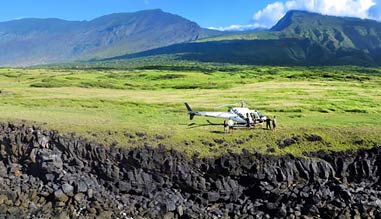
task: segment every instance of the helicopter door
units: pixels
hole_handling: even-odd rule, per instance
[[[260,119],[257,113],[255,112],[253,113],[255,120],[256,120]]]
[[[250,113],[251,121],[254,122],[255,120],[255,115],[252,113]]]

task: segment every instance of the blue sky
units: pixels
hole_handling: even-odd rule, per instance
[[[177,14],[197,22],[202,26],[226,26],[235,23],[240,23],[244,24],[250,22],[253,12],[266,6],[271,0],[258,1],[254,0],[1,0],[0,15],[0,20],[2,21],[20,18],[33,17],[43,18],[50,17],[54,17],[72,20],[87,20],[110,13],[119,12],[129,12],[141,10],[159,8],[165,11]]]
[[[0,21],[4,21],[23,18],[43,18],[52,17],[70,20],[89,20],[102,15],[118,12],[131,12],[141,10],[159,8],[165,11],[177,14],[196,22],[204,27],[212,27],[223,30],[240,29],[247,29],[259,27],[270,27],[285,14],[288,10],[297,9],[312,11],[330,15],[349,16],[381,20],[381,0],[272,0],[2,0],[0,10]]]

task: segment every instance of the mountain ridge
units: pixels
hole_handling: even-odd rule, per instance
[[[372,20],[368,20],[353,18],[329,16],[303,11],[295,11],[290,11],[269,31],[256,34],[229,35],[200,41],[171,46],[113,58],[108,60],[135,58],[151,56],[176,55],[178,59],[206,62],[228,62],[236,64],[275,65],[381,65],[381,23]]]
[[[4,22],[0,22],[0,65],[22,66],[68,62],[96,60],[112,60],[133,57],[156,55],[181,55],[177,57],[199,61],[207,61],[228,62],[249,64],[284,65],[344,65],[348,64],[365,65],[381,65],[381,23],[373,20],[345,17],[337,17],[296,10],[290,11],[275,25],[269,31],[223,32],[202,28],[196,23],[180,16],[165,12],[159,9],[155,9],[128,13],[115,13],[103,16],[86,21],[69,21],[53,18],[40,19],[30,18]]]
[[[323,45],[333,51],[340,48],[349,49],[356,49],[365,50],[369,52],[374,49],[381,47],[381,23],[374,20],[348,17],[340,17],[324,15],[303,11],[293,10],[295,11],[289,11],[276,25],[271,28],[271,31],[281,32],[281,37],[293,38],[297,37],[308,38]]]
[[[4,51],[0,56],[0,65],[28,65],[70,61],[71,60],[108,57],[120,55],[133,52],[138,52],[178,43],[196,40],[215,32],[203,29],[199,25],[180,16],[164,12],[161,10],[156,9],[129,13],[116,13],[104,16],[87,21],[69,21],[51,18],[43,19],[30,18],[0,23],[0,50]]]

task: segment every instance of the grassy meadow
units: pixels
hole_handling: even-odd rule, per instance
[[[0,121],[24,121],[31,124],[35,123],[47,129],[56,129],[65,134],[74,132],[78,135],[99,142],[108,146],[135,147],[147,144],[154,146],[161,144],[183,151],[188,154],[199,153],[203,156],[211,156],[229,151],[240,152],[243,148],[254,152],[282,154],[291,153],[300,157],[304,153],[322,149],[332,151],[373,147],[381,144],[381,68],[341,67],[276,67],[230,66],[229,68],[187,69],[176,68],[147,69],[142,68],[130,69],[16,68],[0,68]],[[278,117],[279,128],[274,132],[258,128],[254,130],[235,130],[232,135],[223,134],[222,120],[198,117],[190,122],[183,102],[188,102],[195,111],[228,111],[226,104],[236,103],[244,100],[250,108],[259,110],[265,115]],[[286,139],[292,139],[292,143],[286,147],[278,147]],[[310,135],[320,135],[320,140],[311,140]]]

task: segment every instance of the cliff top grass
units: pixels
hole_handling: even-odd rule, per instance
[[[212,68],[208,65],[204,70],[201,64],[200,68],[193,69],[177,67],[176,69],[102,69],[38,68],[0,68],[0,121],[21,121],[32,124],[36,123],[46,129],[55,129],[65,134],[74,132],[89,139],[109,146],[128,147],[137,147],[146,144],[153,146],[162,144],[190,154],[199,153],[203,156],[212,156],[230,151],[239,152],[243,149],[262,153],[283,154],[291,153],[300,157],[305,153],[319,150],[336,151],[373,147],[381,144],[381,68],[343,67],[284,67],[232,66]],[[279,126],[275,132],[258,128],[249,130],[244,129],[236,130],[230,135],[223,134],[222,120],[198,117],[190,122],[183,102],[188,102],[195,111],[226,111],[229,107],[215,108],[222,105],[236,103],[242,100],[249,104],[250,108],[259,110],[270,117],[277,115]]]

